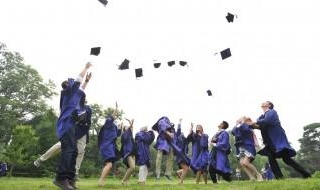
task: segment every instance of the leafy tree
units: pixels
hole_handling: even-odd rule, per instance
[[[56,94],[54,91],[55,86],[52,81],[44,82],[42,78],[37,71],[30,66],[25,64],[22,56],[16,52],[11,52],[7,49],[5,44],[0,43],[0,114],[0,145],[5,146],[10,140],[13,127],[18,124],[22,124],[31,118],[42,113],[47,109],[46,106],[45,100],[49,99]]]
[[[298,157],[300,161],[301,164],[305,167],[311,172],[320,171],[320,153],[319,155],[320,147],[320,123],[313,123],[304,127],[304,131],[303,136],[300,140],[299,138],[300,145],[300,149],[298,152]]]
[[[8,175],[11,176],[13,171],[15,167],[21,165],[25,165],[26,163],[30,163],[34,158],[34,151],[37,147],[38,141],[38,137],[36,137],[35,132],[31,126],[25,125],[18,125],[13,129],[11,141],[9,144],[6,148],[4,154],[3,159],[9,164],[10,168]]]

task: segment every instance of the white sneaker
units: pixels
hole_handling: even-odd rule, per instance
[[[40,167],[41,163],[41,161],[39,157],[38,159],[34,161],[34,165],[37,167]]]

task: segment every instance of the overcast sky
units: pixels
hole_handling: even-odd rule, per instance
[[[231,128],[240,116],[246,115],[256,119],[262,112],[260,106],[263,101],[269,100],[273,102],[289,140],[295,148],[299,148],[298,140],[303,135],[303,126],[319,121],[320,94],[319,89],[320,31],[319,0],[267,0],[202,0],[198,1],[184,0],[110,0],[106,8],[96,0],[0,0],[0,41],[6,44],[9,50],[19,52],[25,59],[25,63],[38,70],[45,80],[52,79],[56,84],[58,93],[61,81],[69,77],[76,77],[79,72],[87,61],[93,61],[92,73],[93,77],[86,90],[89,103],[97,103],[106,107],[113,106],[116,100],[128,118],[135,118],[136,130],[145,125],[151,126],[159,117],[166,115],[175,123],[183,117],[183,129],[185,133],[189,130],[190,122],[203,125],[205,131],[211,137],[217,130],[217,125],[223,120],[229,121]],[[125,58],[130,60],[130,70],[121,71],[116,68]],[[230,47],[232,56],[224,60],[216,53]],[[172,67],[167,67],[167,61],[188,61],[188,67],[182,67],[177,64]],[[89,56],[90,48],[97,46],[102,48],[99,57]],[[143,77],[137,80],[134,74],[134,68],[143,68]],[[229,12],[237,15],[233,23],[228,23],[225,17]],[[58,96],[49,104],[58,109]],[[163,63],[159,69],[152,68],[155,61]],[[205,92],[210,88],[214,96],[210,97]]]

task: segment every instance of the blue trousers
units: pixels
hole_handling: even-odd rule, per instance
[[[63,180],[67,179],[70,180],[74,180],[75,176],[75,173],[76,169],[75,169],[77,153],[77,147],[75,135],[75,127],[72,127],[71,129],[65,132],[60,139],[61,145],[61,153],[56,174],[56,180]]]

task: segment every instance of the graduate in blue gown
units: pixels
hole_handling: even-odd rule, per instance
[[[121,156],[116,144],[117,136],[118,138],[121,134],[121,128],[119,128],[115,123],[116,118],[117,120],[118,110],[118,106],[116,103],[116,107],[112,115],[107,116],[106,120],[103,126],[100,130],[98,136],[98,145],[100,153],[104,161],[104,167],[101,174],[98,184],[98,186],[104,186],[104,182],[105,178],[108,174],[112,168],[112,164],[118,160]]]
[[[281,158],[286,164],[290,166],[298,172],[305,178],[311,177],[310,173],[307,171],[300,165],[295,161],[291,158],[296,155],[296,151],[291,147],[284,130],[281,125],[278,114],[274,109],[273,102],[267,101],[262,103],[261,107],[264,113],[260,116],[256,122],[251,125],[253,128],[260,129],[263,140],[265,147],[257,153],[267,157],[273,173],[276,179],[284,178],[279,166],[276,160],[277,158]]]
[[[169,180],[171,180],[171,176],[173,161],[173,152],[169,139],[173,139],[175,131],[173,122],[172,124],[167,116],[163,116],[165,117],[161,117],[153,126],[152,129],[158,132],[158,136],[154,147],[157,151],[156,166],[156,179],[159,180],[160,178],[161,171],[162,159],[163,155],[167,155],[165,174],[164,176]]]
[[[263,181],[262,175],[258,172],[256,168],[252,163],[255,157],[256,153],[255,137],[253,129],[250,127],[250,123],[253,121],[249,118],[244,116],[237,120],[237,125],[232,129],[231,134],[235,137],[235,141],[236,155],[243,169],[248,176],[250,180],[254,180]]]
[[[190,168],[190,160],[187,156],[188,152],[188,144],[187,139],[184,135],[181,130],[181,125],[182,119],[180,119],[179,122],[178,126],[177,131],[175,134],[173,142],[175,142],[174,143],[180,151],[181,152],[175,152],[176,158],[176,162],[180,170],[177,171],[177,174],[180,179],[180,182],[178,183],[182,184],[184,179]]]
[[[150,161],[151,157],[149,148],[155,138],[154,132],[152,131],[147,131],[147,127],[142,127],[139,132],[135,135],[136,155],[136,165],[139,166],[139,178],[138,183],[141,184],[145,184],[148,173],[148,169],[151,165]]]
[[[232,170],[230,167],[228,156],[230,153],[229,133],[225,130],[228,128],[229,124],[225,121],[222,122],[222,123],[218,125],[219,130],[218,131],[213,137],[211,141],[212,145],[212,148],[210,153],[209,168],[209,172],[211,179],[213,183],[217,183],[216,173],[223,177],[223,179],[229,182],[231,181],[231,176]]]
[[[207,182],[207,169],[209,157],[208,146],[208,135],[204,133],[203,128],[200,124],[196,126],[196,130],[195,132],[193,131],[194,125],[195,124],[191,123],[191,127],[189,135],[187,137],[187,141],[192,143],[192,155],[190,165],[191,168],[196,175],[196,183],[198,184],[200,180],[200,176],[203,175],[204,181],[206,185]]]
[[[124,129],[124,130],[121,136],[121,150],[120,150],[122,157],[123,163],[127,166],[127,170],[122,180],[122,184],[124,185],[128,185],[127,184],[131,175],[134,171],[135,167],[135,163],[134,159],[135,155],[135,145],[133,137],[133,127],[134,119],[131,120],[127,119],[126,119],[128,122],[130,124],[120,128]]]
[[[61,85],[63,89],[60,95],[60,114],[56,125],[56,129],[57,135],[61,144],[61,153],[59,161],[55,179],[53,183],[60,188],[65,189],[75,189],[75,166],[76,162],[77,150],[75,132],[75,128],[77,120],[74,117],[74,115],[80,107],[79,103],[80,103],[81,98],[85,96],[84,91],[80,87],[81,83],[84,89],[91,78],[91,74],[87,74],[87,70],[93,65],[88,62],[82,70],[76,79],[69,78],[67,81],[63,81]],[[85,76],[85,74],[86,78],[83,84],[82,81]]]

